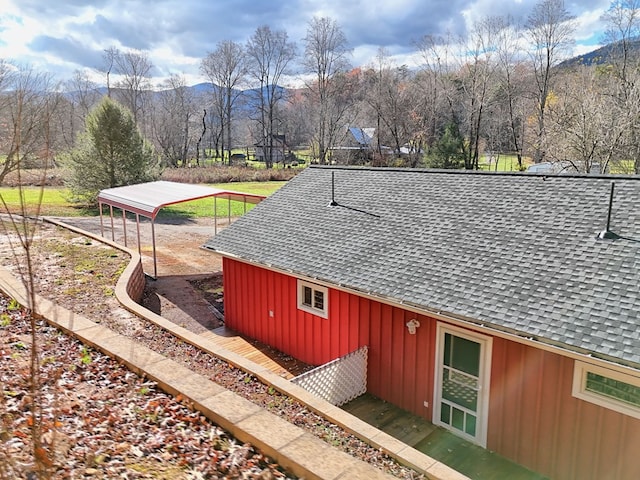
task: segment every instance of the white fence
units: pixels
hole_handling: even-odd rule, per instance
[[[357,350],[294,378],[291,381],[336,406],[340,406],[365,393],[367,384],[367,369],[368,347],[364,346]]]

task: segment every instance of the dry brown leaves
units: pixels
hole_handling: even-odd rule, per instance
[[[35,420],[31,407],[29,353],[31,346],[30,324],[27,312],[3,295],[0,299],[0,356],[2,360],[0,382],[2,386],[0,444],[0,478],[29,478],[35,468],[31,428],[35,421],[40,422],[42,447],[35,452],[46,478],[162,478],[166,479],[199,478],[243,478],[260,479],[293,478],[284,474],[276,464],[249,445],[240,443],[192,408],[188,402],[168,395],[105,355],[86,347],[79,342],[42,322],[37,323],[38,355],[41,367]]]
[[[165,394],[102,354],[87,348],[51,327],[40,325],[38,331],[44,375],[43,395],[46,429],[42,455],[51,465],[52,478],[149,478],[172,479],[226,478],[261,479],[288,478],[277,465],[248,445],[242,445],[192,409],[188,403]],[[39,294],[137,341],[209,378],[219,384],[303,428],[333,445],[402,479],[416,479],[424,477],[398,464],[391,458],[246,373],[176,338],[169,333],[121,308],[113,294],[113,285],[129,259],[122,253],[63,229],[44,224],[31,254],[38,266],[34,280]],[[0,383],[4,392],[0,410],[4,424],[0,433],[0,464],[8,458],[17,477],[26,475],[34,461],[29,446],[27,381],[29,373],[25,360],[30,342],[24,314],[8,311],[8,299],[0,297],[0,311],[12,318],[8,325],[0,327],[0,347],[2,359]],[[214,298],[202,284],[200,290]]]

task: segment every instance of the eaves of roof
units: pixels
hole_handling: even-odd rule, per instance
[[[328,168],[309,168],[243,218],[206,243],[209,248],[252,262],[422,310],[442,313],[526,338],[630,365],[640,364],[640,179],[627,177],[557,176],[521,174],[481,174],[388,169]],[[616,185],[611,212],[611,229],[618,235],[616,239],[598,239],[607,221],[612,181]]]

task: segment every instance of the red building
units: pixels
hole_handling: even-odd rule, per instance
[[[623,177],[564,176],[310,167],[204,246],[223,254],[226,325],[305,362],[321,365],[363,346],[369,346],[367,391],[551,478],[640,478],[640,350],[640,178]]]

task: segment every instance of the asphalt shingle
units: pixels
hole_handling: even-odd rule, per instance
[[[640,178],[623,177],[553,176],[440,172],[417,170],[310,167],[227,229],[208,241],[205,247],[250,261],[402,302],[467,318],[587,351],[640,366]],[[606,225],[611,182],[615,187],[610,229],[619,236],[613,240],[596,238]],[[332,177],[337,205],[332,205]]]

